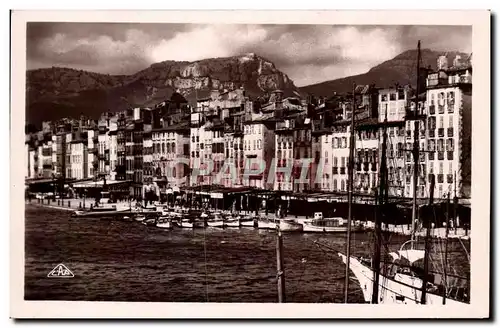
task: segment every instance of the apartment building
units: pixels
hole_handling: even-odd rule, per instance
[[[470,58],[464,61],[459,57],[455,58],[450,68],[444,56],[439,58],[438,70],[429,74],[427,78],[427,92],[426,96],[428,100],[427,121],[427,150],[426,162],[428,169],[427,174],[435,174],[435,197],[443,198],[447,195],[461,197],[470,197],[471,169],[471,125],[472,67],[470,63]]]

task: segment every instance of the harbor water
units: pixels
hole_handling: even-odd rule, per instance
[[[276,232],[251,228],[230,228],[184,229],[164,230],[134,222],[94,218],[74,218],[67,212],[27,204],[25,214],[25,300],[138,301],[167,302],[277,302],[276,267]],[[343,302],[345,266],[335,252],[319,247],[315,242],[326,244],[331,248],[345,252],[346,234],[283,233],[283,246],[287,302],[332,303]],[[449,272],[465,275],[469,269],[462,241],[449,241]],[[352,254],[358,256],[369,256],[372,248],[372,236],[368,233],[357,233],[352,236]],[[75,275],[71,278],[48,278],[47,274],[61,262]],[[354,279],[350,286],[349,302],[363,302],[361,290]],[[396,250],[409,237],[393,235],[390,240],[389,248]],[[432,258],[437,259],[441,248],[434,246]],[[468,250],[469,241],[463,241]]]

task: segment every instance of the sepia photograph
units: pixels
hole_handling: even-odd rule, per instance
[[[22,50],[12,81],[19,107],[11,144],[18,160],[13,177],[20,184],[13,199],[19,209],[10,236],[18,246],[11,256],[11,272],[16,269],[16,299],[20,304],[40,306],[34,313],[17,306],[17,315],[45,316],[42,304],[70,304],[80,302],[104,308],[111,303],[128,316],[141,313],[132,306],[189,305],[183,314],[195,312],[199,303],[221,306],[212,313],[229,316],[227,308],[251,317],[246,307],[292,303],[299,312],[305,305],[328,311],[320,317],[363,316],[358,310],[336,309],[336,304],[363,304],[383,318],[423,316],[432,308],[434,316],[485,317],[489,315],[489,96],[489,12],[404,12],[410,19],[398,19],[389,12],[382,12],[380,17],[362,21],[363,12],[323,12],[298,19],[297,12],[281,22],[250,12],[238,21],[233,13],[207,12],[196,22],[194,11],[183,21],[173,13],[130,21],[74,13],[67,19],[60,13],[13,15],[14,32],[20,39],[11,51]],[[178,312],[156,312],[155,317],[176,317]],[[376,305],[396,306],[383,314]],[[110,311],[96,316],[112,316]]]

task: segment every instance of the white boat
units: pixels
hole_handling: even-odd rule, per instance
[[[224,221],[220,220],[208,220],[207,222],[207,226],[212,227],[223,228],[224,226]]]
[[[240,220],[240,225],[243,227],[255,227],[256,225],[255,219],[254,219],[250,217],[246,217],[241,219]]]
[[[145,220],[146,216],[144,215],[138,215],[134,217],[134,220],[138,222],[141,222]]]
[[[186,219],[179,221],[179,224],[181,228],[192,228],[194,227],[193,222],[187,219]]]
[[[323,218],[323,214],[320,212],[316,212],[313,219],[306,219],[299,222],[302,223],[304,232],[314,232],[337,233],[346,233],[348,229],[347,221],[343,218],[339,217],[327,218]],[[351,231],[358,231],[362,230],[362,226],[353,224],[351,227]]]
[[[294,232],[303,231],[303,224],[299,223],[292,219],[281,219],[279,222],[279,228],[281,231],[285,231]]]
[[[379,274],[378,304],[421,304],[422,290],[423,281],[408,268],[398,266],[398,264],[393,264],[388,266],[388,275]],[[362,290],[365,302],[371,303],[374,280],[374,273],[369,264],[358,258],[350,256],[350,269],[354,274]],[[442,292],[438,292],[438,286],[431,282],[428,282],[425,300],[425,304],[436,305],[443,305],[443,296]],[[463,304],[468,297],[465,286],[462,288],[455,288],[458,299],[451,299],[452,293],[447,293],[446,305],[456,305]],[[416,261],[424,256],[424,251],[416,250],[411,250],[411,258]],[[406,251],[401,251],[396,256],[392,253],[393,258],[398,259],[404,256]],[[345,265],[347,258],[343,253],[338,253]],[[408,259],[409,263],[412,260]]]
[[[261,229],[276,229],[277,225],[276,220],[272,219],[264,218],[259,218],[258,221],[258,228]]]
[[[172,225],[171,219],[167,217],[161,217],[157,220],[156,225],[156,227],[166,229],[172,229],[173,226]]]
[[[226,227],[231,227],[235,228],[240,227],[240,219],[238,218],[229,218],[224,221]]]

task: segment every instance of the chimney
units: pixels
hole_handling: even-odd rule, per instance
[[[446,55],[442,55],[438,57],[437,64],[437,69],[440,70],[446,70],[448,67],[448,61]]]

